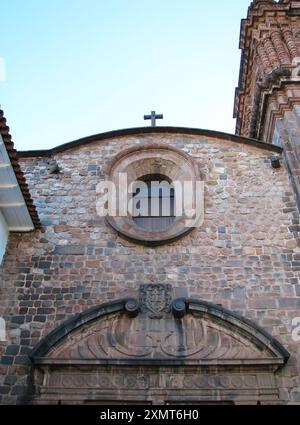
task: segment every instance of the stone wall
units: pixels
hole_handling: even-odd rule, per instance
[[[292,355],[287,366],[278,373],[281,401],[294,403],[300,400],[300,344],[292,341],[292,320],[300,315],[300,266],[299,215],[285,165],[275,171],[270,164],[272,152],[247,144],[230,142],[221,138],[175,134],[161,134],[157,133],[114,138],[79,146],[53,155],[60,168],[59,174],[48,174],[44,157],[20,159],[44,229],[27,234],[12,234],[9,239],[8,248],[0,274],[0,315],[7,321],[8,341],[0,346],[1,359],[0,392],[0,403],[24,403],[30,399],[30,386],[28,354],[40,339],[72,315],[104,302],[124,297],[135,296],[140,284],[155,283],[170,283],[175,288],[180,288],[190,296],[213,302],[254,321],[279,340]],[[124,240],[96,213],[96,185],[105,178],[105,171],[112,157],[124,149],[150,142],[167,143],[192,156],[197,162],[205,181],[205,220],[203,225],[178,241],[160,247],[150,248]]]

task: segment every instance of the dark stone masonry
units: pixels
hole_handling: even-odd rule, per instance
[[[47,174],[43,157],[20,158],[43,228],[28,234],[11,234],[1,274],[1,314],[7,322],[8,342],[1,344],[1,403],[38,402],[37,384],[33,385],[33,366],[28,356],[33,348],[46,336],[67,320],[93,307],[125,298],[138,298],[141,285],[171,285],[174,296],[211,302],[252,321],[278,340],[291,355],[288,364],[275,373],[276,384],[269,399],[257,391],[253,401],[253,394],[247,401],[296,402],[300,390],[299,371],[299,344],[292,339],[292,320],[299,315],[299,234],[293,226],[299,226],[299,215],[285,166],[275,171],[270,165],[270,151],[242,143],[235,143],[216,137],[169,134],[156,133],[113,138],[68,149],[55,155],[60,170],[60,174]],[[152,142],[170,145],[188,154],[198,165],[205,184],[205,216],[203,225],[180,239],[162,246],[148,247],[123,238],[96,212],[96,186],[114,156],[130,147],[140,148]],[[256,372],[252,364],[248,372],[237,366],[243,376]],[[235,392],[224,396],[223,400],[239,399]],[[149,392],[145,398],[161,401]],[[44,401],[57,403],[59,395]],[[194,368],[205,367],[195,363]],[[225,375],[229,372],[223,367]]]
[[[17,158],[1,111],[0,132],[20,187],[35,230],[27,233],[10,233],[7,248],[0,270],[0,316],[6,323],[6,338],[0,326],[0,404],[7,404],[174,404],[300,404],[300,224],[299,220],[300,192],[300,121],[299,116],[300,1],[265,1],[253,0],[246,19],[242,21],[240,46],[243,52],[240,77],[235,99],[236,136],[205,130],[165,127],[128,129],[92,136],[45,151],[20,152]],[[126,173],[130,181],[152,182],[155,176],[165,176],[167,181],[193,182],[193,190],[204,202],[204,211],[195,225],[186,229],[184,218],[174,216],[167,227],[165,217],[145,217],[139,225],[133,215],[101,217],[98,213],[99,183],[109,180],[116,182],[118,172]],[[203,184],[199,190],[194,184],[200,180]],[[27,187],[18,164],[26,177]]]

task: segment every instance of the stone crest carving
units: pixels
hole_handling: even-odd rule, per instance
[[[140,285],[140,304],[141,312],[147,314],[151,318],[155,318],[160,319],[166,314],[170,313],[171,311],[172,295],[171,297],[172,289],[171,285],[155,284],[151,284],[147,285]]]

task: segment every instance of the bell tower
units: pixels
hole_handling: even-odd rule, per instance
[[[282,0],[277,2],[270,0],[254,0],[249,7],[247,18],[241,21],[240,47],[242,53],[239,82],[235,96],[234,116],[237,120],[236,129],[236,134],[247,137],[259,139],[265,142],[278,145],[284,148],[285,159],[295,191],[298,205],[300,208],[300,1]]]

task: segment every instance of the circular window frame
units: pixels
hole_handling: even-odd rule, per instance
[[[182,182],[188,180],[194,182],[201,180],[201,174],[198,165],[190,155],[166,144],[152,144],[132,147],[121,152],[114,157],[108,167],[107,174],[109,181],[114,182],[118,187],[118,179],[119,173],[126,173],[128,178],[128,185],[133,181],[137,180],[143,176],[149,174],[159,174],[167,176],[172,181],[178,181]],[[167,230],[156,232],[144,230],[135,223],[133,217],[129,214],[125,217],[120,217],[106,216],[107,223],[122,237],[130,241],[147,246],[157,246],[169,243],[178,240],[191,232],[195,227],[186,227],[186,217],[177,217]]]

